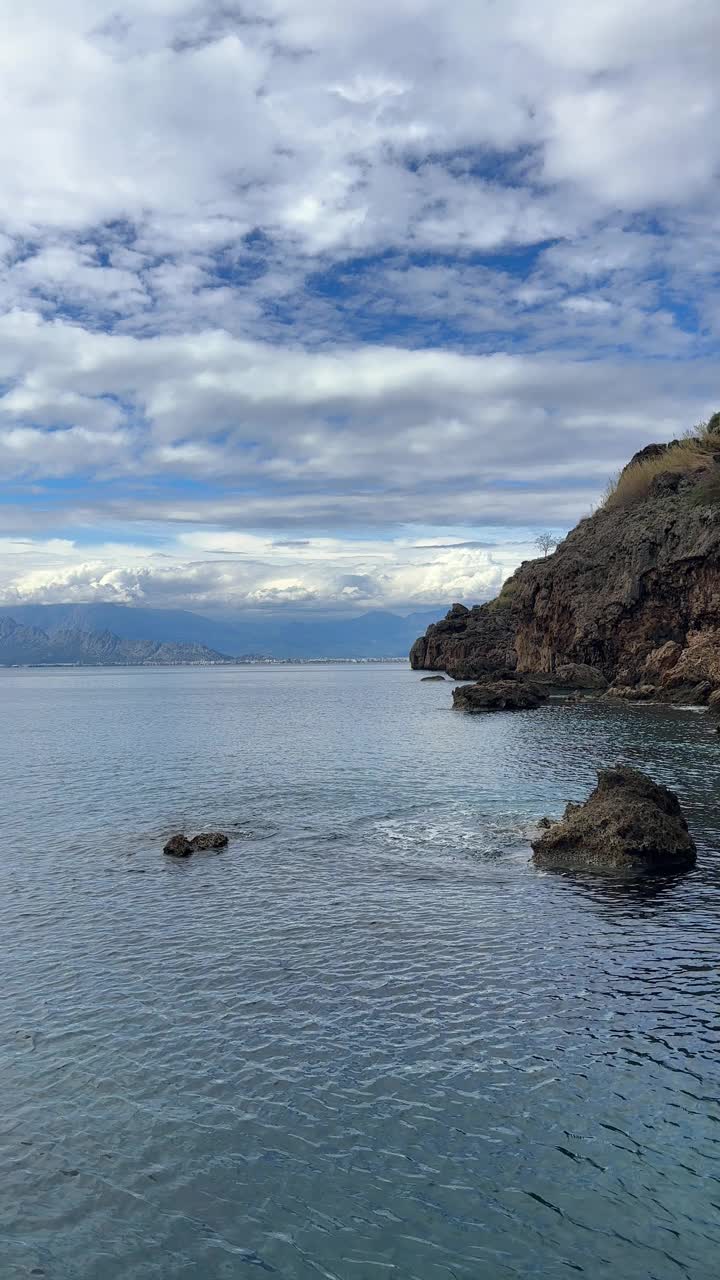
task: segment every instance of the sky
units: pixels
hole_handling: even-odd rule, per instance
[[[719,408],[720,22],[716,0],[392,0],[203,0],[0,0],[0,264],[0,604],[98,601],[188,608],[207,613],[401,611],[490,598],[546,529],[559,536],[597,506],[609,476],[646,442],[671,438]]]

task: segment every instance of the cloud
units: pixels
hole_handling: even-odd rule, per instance
[[[405,608],[437,604],[440,609],[450,597],[471,599],[492,596],[518,558],[518,548],[473,548],[461,543],[456,546],[416,547],[409,541],[349,541],[325,538],[306,541],[278,552],[276,543],[256,536],[235,536],[236,551],[243,547],[248,554],[244,560],[227,560],[228,548],[218,548],[217,558],[208,558],[207,537],[201,551],[202,535],[186,534],[174,541],[160,557],[154,547],[113,544],[80,547],[67,540],[25,540],[21,548],[15,540],[1,538],[0,604],[11,608],[13,604],[102,601],[126,604],[177,607],[228,613],[261,609],[321,607],[326,608]]]
[[[59,474],[94,466],[113,474],[176,475],[266,485],[270,496],[279,485],[306,494],[309,516],[318,491],[346,494],[348,485],[386,491],[391,502],[401,493],[421,504],[443,485],[463,489],[469,472],[478,487],[502,484],[493,501],[508,502],[514,485],[519,518],[529,496],[551,495],[557,482],[596,483],[650,431],[664,436],[705,408],[714,370],[701,362],[668,370],[659,389],[654,364],[625,365],[499,353],[481,357],[440,350],[406,350],[392,345],[355,347],[338,353],[311,352],[243,341],[219,331],[191,336],[146,338],[90,333],[80,326],[13,312],[0,319],[0,369],[9,388],[0,400],[0,418],[16,422],[0,434],[6,469],[21,474]],[[88,426],[68,426],[68,415],[81,416]],[[286,498],[277,492],[278,511]]]
[[[566,528],[596,501],[608,475],[649,439],[665,439],[715,409],[719,311],[713,290],[720,265],[716,187],[720,159],[715,0],[611,0],[592,6],[531,0],[401,0],[391,7],[376,0],[259,0],[251,9],[225,0],[27,0],[4,15],[0,123],[0,470],[5,480],[0,528],[40,538],[56,534],[74,547],[64,565],[32,565],[11,586],[40,598],[87,591],[105,597],[307,607],[487,593],[498,580],[494,551],[477,544],[521,542],[528,526]],[[180,542],[195,530],[209,547],[255,537],[236,557],[261,559],[267,568],[203,566]],[[320,571],[310,554],[321,537],[362,542],[365,552]],[[443,541],[422,564],[397,551],[410,526]],[[369,569],[362,555],[384,539],[395,567]],[[86,547],[148,547],[139,562],[129,549],[92,557]],[[163,569],[149,559],[151,544],[169,558]]]

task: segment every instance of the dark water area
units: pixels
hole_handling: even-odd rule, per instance
[[[588,1276],[593,1280],[710,1280],[720,1271],[720,740],[708,715],[649,707],[550,705],[536,712],[465,718],[449,710],[451,684],[425,684],[405,667],[374,666],[0,672],[3,732],[0,738],[0,926],[4,943],[0,1035],[3,1100],[0,1139],[0,1276],[77,1280],[226,1280],[259,1274],[340,1280]],[[637,880],[537,872],[529,862],[532,824],[589,792],[598,766],[620,762],[637,766],[678,790],[699,848],[698,868],[684,877]],[[211,827],[229,831],[229,850],[176,862],[161,856],[167,834]]]

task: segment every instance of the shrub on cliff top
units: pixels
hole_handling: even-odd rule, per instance
[[[611,480],[605,493],[603,505],[606,510],[633,506],[647,497],[657,476],[664,473],[679,473],[685,475],[707,472],[713,467],[713,449],[720,449],[720,413],[716,413],[706,422],[701,423],[681,439],[673,442],[661,452],[653,453],[628,465]]]

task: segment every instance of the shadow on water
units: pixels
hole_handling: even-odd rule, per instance
[[[675,919],[685,913],[695,916],[716,899],[720,883],[720,860],[700,849],[698,865],[694,868],[672,872],[633,871],[621,872],[583,871],[561,869],[545,871],[559,889],[581,896],[600,909],[605,919],[622,927],[630,920],[653,919],[666,915]]]
[[[544,872],[553,877],[564,888],[582,893],[603,906],[621,907],[630,910],[647,906],[674,892],[696,873],[692,870],[679,871],[671,874],[646,871],[608,872],[580,872],[563,868]]]

